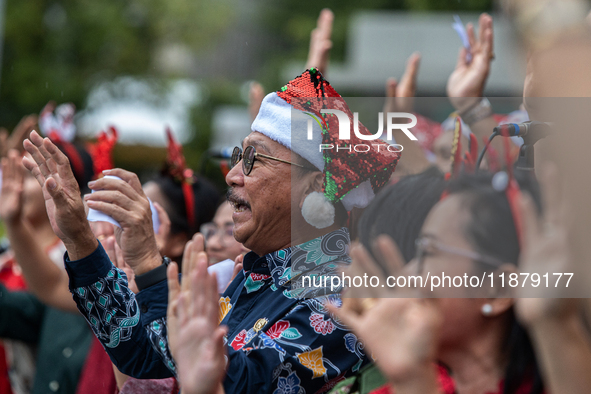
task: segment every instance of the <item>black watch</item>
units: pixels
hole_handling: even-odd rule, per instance
[[[167,279],[167,266],[171,263],[171,259],[163,255],[161,265],[143,274],[135,276],[135,281],[138,289],[141,291],[166,279]]]

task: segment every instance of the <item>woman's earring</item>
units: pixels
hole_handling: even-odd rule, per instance
[[[492,314],[493,310],[493,308],[491,304],[487,303],[482,306],[481,311],[484,316],[489,316]]]

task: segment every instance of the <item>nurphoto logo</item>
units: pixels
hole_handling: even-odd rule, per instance
[[[393,141],[392,130],[401,130],[411,140],[416,141],[417,139],[409,129],[413,127],[417,124],[417,120],[416,116],[410,113],[398,112],[388,112],[386,117],[387,121],[386,130],[386,141]],[[319,144],[319,151],[336,149],[337,152],[343,150],[359,152],[367,152],[374,148],[378,153],[382,147],[391,152],[402,152],[403,146],[395,143],[391,144],[376,143],[374,144],[346,144],[342,146],[331,144]],[[349,117],[345,112],[334,109],[321,109],[320,112],[324,114],[333,114],[337,117],[339,125],[339,140],[351,140],[351,130]],[[378,131],[374,134],[365,135],[359,132],[358,112],[353,112],[354,124],[353,129],[355,136],[361,140],[368,141],[374,141],[380,139],[384,131],[384,117],[382,112],[378,112]],[[313,119],[308,119],[307,126],[307,140],[313,140]],[[409,119],[411,122],[401,123],[394,123],[394,121],[398,122],[402,119]]]

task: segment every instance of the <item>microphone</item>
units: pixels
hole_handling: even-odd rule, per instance
[[[550,133],[552,124],[547,122],[528,121],[523,123],[510,123],[498,126],[492,130],[499,135],[502,135],[501,130],[505,127],[508,131],[509,136],[519,136],[524,137],[529,134],[533,133],[538,134],[536,139],[542,138],[546,136]]]

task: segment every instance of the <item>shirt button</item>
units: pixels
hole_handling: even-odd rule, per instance
[[[70,358],[72,356],[73,352],[73,350],[71,348],[67,347],[63,349],[62,353],[65,358]]]
[[[52,392],[57,392],[60,386],[58,382],[54,380],[49,383],[49,387]]]
[[[148,309],[147,305],[144,304],[143,306],[142,304],[140,309],[142,313],[147,313]]]

